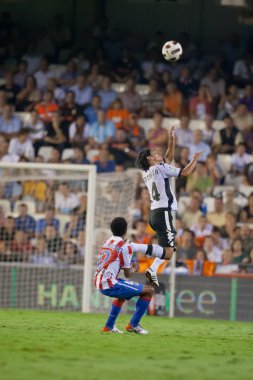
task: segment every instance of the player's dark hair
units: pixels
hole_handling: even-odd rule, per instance
[[[121,237],[125,235],[127,231],[127,221],[122,217],[117,217],[113,219],[110,225],[111,230],[114,236],[117,236]]]
[[[151,154],[150,149],[146,149],[142,151],[138,154],[136,161],[136,167],[145,171],[147,171],[149,169],[150,165],[148,161],[148,158]]]

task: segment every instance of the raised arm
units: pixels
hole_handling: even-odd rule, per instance
[[[181,175],[184,176],[189,176],[194,170],[196,166],[198,161],[202,154],[202,152],[199,152],[195,153],[193,158],[187,166],[183,169],[182,168]]]
[[[169,131],[168,134],[168,148],[165,154],[165,156],[164,158],[166,163],[170,163],[173,162],[174,158],[175,148],[175,137],[174,132],[175,128],[176,127],[172,126]]]

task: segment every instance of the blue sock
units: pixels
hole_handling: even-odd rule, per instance
[[[114,326],[117,318],[125,301],[126,300],[120,299],[115,299],[112,304],[109,316],[105,326],[110,329],[112,329]]]
[[[134,313],[130,322],[131,326],[136,327],[139,323],[142,317],[146,311],[149,305],[151,298],[147,298],[140,296],[136,304],[136,306],[135,313]]]

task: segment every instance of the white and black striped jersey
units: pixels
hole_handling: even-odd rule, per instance
[[[178,211],[178,206],[176,198],[171,188],[169,177],[180,177],[181,169],[170,165],[166,163],[162,163],[151,166],[148,170],[143,172],[143,178],[146,185],[148,189],[151,201],[151,210],[162,208],[168,208],[174,211]]]

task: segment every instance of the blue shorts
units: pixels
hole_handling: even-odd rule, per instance
[[[128,300],[136,296],[139,296],[143,289],[143,284],[138,283],[130,281],[126,281],[118,278],[118,282],[112,287],[108,289],[102,290],[99,291],[104,295],[115,298],[123,299],[127,299]]]

